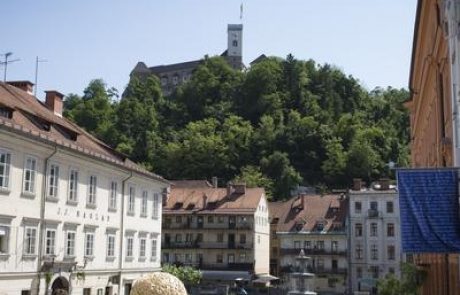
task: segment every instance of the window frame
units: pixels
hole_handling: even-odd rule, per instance
[[[111,210],[116,211],[117,209],[118,190],[118,182],[114,180],[112,180],[110,181],[109,200],[108,209]]]
[[[152,215],[152,219],[158,219],[160,214],[159,215],[160,203],[160,196],[159,194],[155,192],[153,195],[153,199],[152,210],[153,210]]]
[[[37,233],[38,231],[36,226],[25,226],[24,229],[24,237],[23,252],[24,256],[33,256],[37,255]],[[34,234],[29,236],[29,232],[30,231]]]
[[[50,256],[55,256],[56,254],[56,246],[57,230],[53,228],[47,228],[45,231],[45,255]],[[54,235],[53,237],[49,237],[48,234],[49,233],[53,233]],[[48,241],[51,241],[51,243],[48,243]]]
[[[136,190],[135,186],[131,185],[128,188],[128,196],[127,200],[128,204],[127,212],[128,215],[135,215],[135,206]]]
[[[95,237],[95,233],[93,232],[86,232],[85,235],[84,253],[84,257],[94,257],[94,251]],[[89,238],[90,237],[92,238]]]
[[[87,190],[86,207],[89,208],[96,208],[97,204],[97,195],[98,187],[97,182],[98,184],[98,178],[96,174],[90,174],[88,177]]]
[[[66,230],[65,242],[64,257],[68,257],[72,258],[76,256],[75,252],[76,240],[76,230]],[[73,237],[71,240],[68,235],[72,235]],[[68,251],[71,250],[73,251]]]
[[[129,259],[134,257],[134,237],[132,236],[126,236],[126,258]]]
[[[151,238],[151,261],[157,261],[158,255],[157,247],[158,243],[158,237],[155,236]]]
[[[2,174],[0,174],[0,190],[8,191],[10,189],[11,183],[11,166],[12,154],[9,150],[1,148],[0,149],[0,167],[3,167],[3,169],[0,168],[0,171],[2,171]],[[2,157],[4,157],[6,161],[2,162],[1,161]]]
[[[110,258],[114,258],[115,256],[115,249],[116,239],[116,235],[112,233],[108,234],[107,235],[107,243],[106,248],[107,246],[106,253],[106,257]],[[113,241],[110,240],[114,239],[113,240]]]
[[[141,205],[141,209],[140,216],[145,218],[146,217],[148,216],[148,192],[147,190],[143,190],[142,193]]]
[[[24,159],[23,181],[22,190],[23,193],[29,195],[35,195],[36,193],[36,182],[38,167],[38,162],[37,157],[30,155],[26,155]],[[33,162],[33,168],[29,167],[28,168],[29,160]],[[29,187],[29,189],[26,188],[27,184]],[[30,179],[27,179],[28,174]]]
[[[78,203],[78,193],[79,177],[79,173],[78,169],[72,167],[69,169],[68,188],[68,194],[67,199],[68,203],[74,203],[74,204]]]
[[[59,181],[60,167],[58,163],[50,163],[48,168],[47,171],[47,192],[46,190],[47,199],[52,200],[58,200],[59,198]]]

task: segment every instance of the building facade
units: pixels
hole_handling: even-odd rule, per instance
[[[146,273],[160,270],[161,196],[168,184],[163,178],[144,170],[96,139],[74,124],[62,117],[62,95],[55,91],[47,92],[46,103],[41,102],[29,93],[30,82],[13,83],[16,87],[0,82],[0,291],[6,294],[46,294],[62,290],[72,294],[99,295],[129,294],[131,282]]]
[[[360,180],[355,180],[355,184],[354,189],[349,191],[349,229],[348,234],[349,238],[350,286],[352,292],[356,292],[363,291],[369,294],[377,294],[376,281],[383,278],[388,274],[393,274],[400,278],[401,249],[400,226],[398,194],[396,190],[389,187],[389,181],[383,181],[378,185],[370,189],[361,188]]]
[[[193,73],[196,69],[203,61],[203,59],[167,65],[161,65],[152,67],[148,67],[144,62],[138,62],[134,69],[131,72],[130,77],[136,76],[137,77],[144,78],[153,74],[157,76],[160,80],[162,90],[164,95],[168,96],[181,84],[190,80]],[[221,55],[229,64],[229,65],[235,69],[241,70],[243,68],[242,55],[242,45],[243,24],[229,24],[227,30],[227,48]]]
[[[460,65],[459,61],[460,45],[458,22],[460,22],[460,0],[418,0],[412,54],[412,61],[409,82],[411,97],[406,104],[410,112],[411,122],[411,167],[445,167],[460,166],[459,105]],[[452,254],[431,253],[414,255],[414,262],[427,273],[422,286],[422,294],[460,294],[459,254]]]
[[[162,263],[194,266],[202,271],[204,281],[213,281],[232,282],[237,278],[248,280],[254,279],[254,275],[269,275],[269,236],[268,209],[264,189],[260,188],[246,188],[244,184],[239,185],[230,185],[226,188],[218,188],[213,186],[191,187],[181,187],[173,186],[163,208],[162,249]]]
[[[276,232],[279,248],[278,264],[280,276],[285,282],[289,281],[289,273],[296,271],[296,258],[303,249],[306,256],[310,256],[312,260],[310,271],[315,274],[315,291],[319,294],[342,294],[347,290],[348,276],[346,219],[348,208],[348,201],[345,195],[301,195],[281,203],[275,203],[270,206],[272,216],[271,221],[272,228],[276,226]]]

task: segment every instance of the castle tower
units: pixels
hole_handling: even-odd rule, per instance
[[[237,69],[241,69],[243,65],[242,60],[242,42],[243,24],[228,24],[228,38],[227,57],[228,61],[233,68]]]

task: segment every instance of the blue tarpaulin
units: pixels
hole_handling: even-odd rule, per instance
[[[410,253],[456,253],[460,252],[460,230],[459,207],[458,174],[457,169],[408,169],[398,171],[397,176],[399,195],[401,228],[402,248],[403,252]]]

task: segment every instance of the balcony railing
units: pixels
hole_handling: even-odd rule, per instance
[[[345,250],[341,250],[321,249],[309,249],[305,248],[301,249],[297,248],[281,248],[279,253],[286,255],[299,255],[300,251],[303,250],[306,256],[307,255],[333,255],[346,256],[347,254]]]
[[[222,243],[214,242],[200,242],[196,241],[188,242],[174,242],[162,242],[162,249],[181,249],[185,248],[185,249],[189,248],[204,249],[230,249],[253,250],[253,243],[248,243],[242,244],[238,243],[220,242]]]
[[[213,224],[193,223],[163,223],[162,226],[163,229],[175,230],[192,229],[198,229],[221,230],[231,229],[238,230],[252,230],[253,228],[253,224],[251,223],[240,223],[232,224],[234,223],[228,224],[221,224],[217,223]]]

